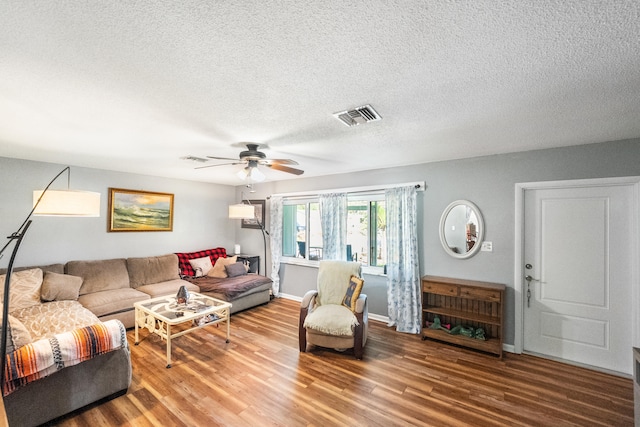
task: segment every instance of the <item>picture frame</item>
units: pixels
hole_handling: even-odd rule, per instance
[[[265,200],[249,200],[248,202],[246,201],[242,202],[245,204],[249,204],[254,206],[255,212],[254,211],[255,219],[241,219],[241,228],[258,229],[262,229],[261,225],[264,226],[265,222]]]
[[[174,194],[114,188],[109,188],[108,209],[108,232],[134,232],[173,231],[173,226]]]

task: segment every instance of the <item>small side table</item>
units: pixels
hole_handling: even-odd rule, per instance
[[[255,255],[241,254],[237,254],[237,261],[242,262],[249,261],[249,273],[253,273],[260,274],[260,256]]]

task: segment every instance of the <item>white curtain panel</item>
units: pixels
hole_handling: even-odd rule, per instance
[[[331,194],[321,195],[319,199],[320,209],[320,215],[323,239],[323,252],[322,259],[327,260],[346,260],[347,220],[347,193],[333,193]]]
[[[385,190],[387,231],[387,270],[388,310],[389,326],[395,326],[398,332],[418,334],[421,332],[421,309],[419,263],[417,233],[417,190],[412,186]]]
[[[279,272],[281,255],[282,241],[283,205],[283,201],[282,197],[272,196],[270,200],[270,231],[271,265],[272,292],[274,297],[278,297],[280,284]]]

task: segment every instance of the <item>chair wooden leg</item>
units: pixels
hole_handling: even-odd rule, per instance
[[[308,308],[301,308],[300,314],[299,327],[299,346],[300,352],[306,352],[307,341],[306,338],[306,328],[304,328],[304,322],[306,318],[308,312]]]
[[[356,359],[361,360],[363,357],[363,338],[364,328],[362,320],[362,314],[357,315],[359,325],[355,327],[354,332],[354,355]]]

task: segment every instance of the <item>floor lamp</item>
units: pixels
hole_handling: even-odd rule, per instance
[[[267,276],[267,256],[266,235],[269,234],[262,223],[259,219],[255,217],[255,207],[246,199],[246,203],[242,203],[231,205],[229,207],[229,219],[255,219],[258,224],[263,236],[264,252],[264,275]]]
[[[36,216],[90,217],[100,217],[100,193],[93,192],[69,190],[70,168],[66,167],[54,177],[42,191],[33,191],[33,207],[16,232],[7,237],[9,241],[0,250],[0,259],[13,242],[14,245],[7,268],[4,284],[4,289],[2,315],[2,326],[0,346],[0,356],[4,362],[0,370],[0,387],[4,387],[6,364],[6,343],[7,337],[10,288],[13,265],[21,243],[32,222],[31,217]],[[49,190],[50,186],[67,171],[67,190]],[[4,413],[4,393],[2,393],[2,409]],[[8,425],[5,412],[4,422]]]

